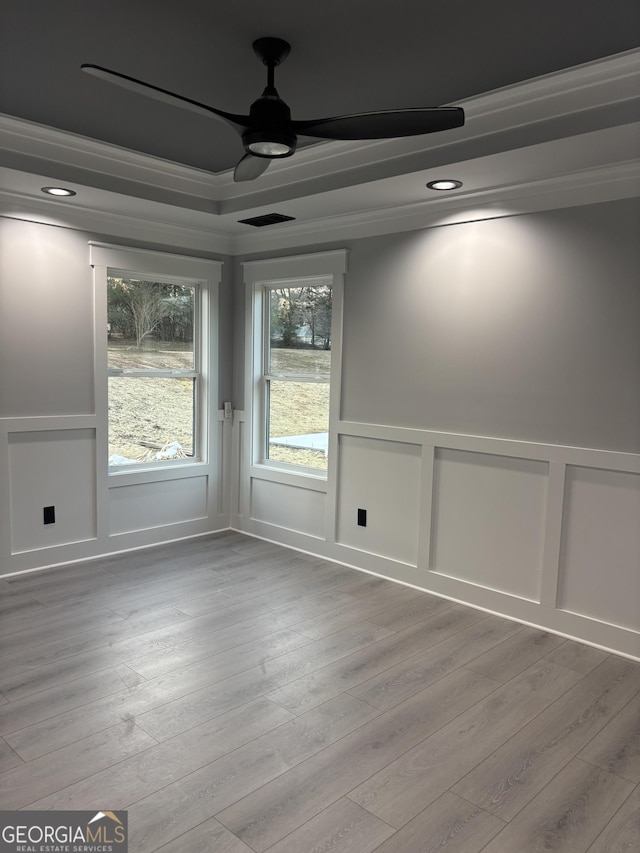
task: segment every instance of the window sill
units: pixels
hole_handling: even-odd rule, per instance
[[[176,460],[158,464],[146,463],[142,465],[130,465],[119,467],[109,467],[108,472],[108,488],[115,488],[126,485],[133,485],[141,483],[157,482],[203,476],[209,473],[210,465],[206,462],[195,460]]]
[[[251,478],[277,482],[282,484],[295,486],[326,493],[328,489],[326,471],[316,471],[312,469],[286,468],[270,464],[253,463],[250,467],[249,473]]]

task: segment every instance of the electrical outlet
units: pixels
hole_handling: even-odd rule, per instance
[[[362,508],[358,508],[357,513],[357,522],[358,526],[367,527],[367,510]]]
[[[43,520],[44,524],[51,524],[55,523],[55,506],[49,506],[43,508]]]

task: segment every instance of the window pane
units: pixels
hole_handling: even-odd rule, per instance
[[[267,384],[267,458],[272,461],[286,462],[321,469],[327,469],[327,454],[329,419],[329,384],[325,383],[270,380]]]
[[[108,276],[108,368],[131,369],[194,369],[195,364],[193,343],[195,287]]]
[[[194,413],[195,379],[189,378],[109,377],[109,465],[118,465],[181,458],[193,455],[194,439]]]
[[[330,367],[332,288],[324,285],[312,287],[269,288],[269,340],[267,373],[307,375],[329,381]]]

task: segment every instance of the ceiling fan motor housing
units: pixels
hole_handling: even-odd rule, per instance
[[[286,103],[280,99],[274,87],[267,87],[262,96],[253,103],[250,109],[251,126],[246,129],[242,135],[242,139],[245,150],[254,156],[270,158],[281,158],[290,156],[295,152],[297,143],[297,136],[291,129],[291,115],[290,110]]]

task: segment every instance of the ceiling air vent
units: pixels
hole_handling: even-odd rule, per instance
[[[239,223],[251,225],[255,227],[261,227],[293,220],[296,218],[294,217],[288,216],[277,213],[272,213],[241,220],[239,220]]]

